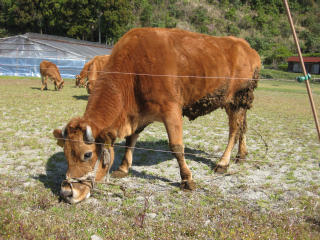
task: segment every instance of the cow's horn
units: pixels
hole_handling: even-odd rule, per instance
[[[86,127],[86,137],[89,142],[94,142],[95,140],[93,136],[91,127],[88,125]]]
[[[63,138],[66,138],[67,137],[66,134],[67,136],[66,131],[66,127],[65,125],[62,129],[62,134]]]

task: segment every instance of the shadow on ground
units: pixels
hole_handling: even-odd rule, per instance
[[[37,90],[41,91],[41,87],[31,87],[31,89],[36,90]],[[42,90],[45,91],[56,91],[58,90],[52,89],[48,89],[50,88]]]
[[[138,142],[136,146],[137,148],[134,153],[134,157],[133,166],[151,166],[159,164],[161,162],[172,160],[173,157],[169,150],[167,141],[160,140],[158,141],[144,141]],[[59,195],[61,182],[65,179],[65,175],[68,166],[63,152],[59,152],[52,155],[48,160],[46,164],[46,174],[41,174],[35,178],[42,182],[46,188],[50,188],[54,195]],[[185,147],[186,159],[191,160],[205,164],[213,169],[215,164],[208,153],[198,150]],[[133,169],[130,169],[130,174],[134,177],[153,180],[159,180],[176,187],[180,185],[180,183],[171,181],[170,179],[145,173],[145,171],[140,172]],[[121,163],[122,158],[124,154],[125,148],[124,142],[115,146],[115,158],[114,163],[111,169],[111,173],[118,168]],[[159,150],[159,152],[152,151],[154,150]]]
[[[89,95],[78,95],[80,96],[75,95],[71,97],[75,98],[77,100],[86,100],[87,101],[89,97]]]
[[[170,161],[176,161],[169,148],[167,140],[159,140],[157,141],[143,141],[137,142],[133,157],[133,166],[147,166],[145,167],[156,165],[163,162]],[[214,169],[216,165],[214,160],[210,159],[210,154],[200,150],[185,147],[185,159],[194,161],[202,163],[208,166],[209,168]],[[172,182],[172,180],[161,176],[156,176],[151,174],[145,173],[148,171],[138,171],[134,169],[130,169],[130,175],[134,177],[152,180],[157,180],[168,183],[170,185],[176,187],[180,187],[180,182]],[[112,168],[112,171],[116,170],[121,163],[122,158],[124,154],[124,142],[116,149],[116,158]]]
[[[46,174],[41,174],[36,178],[43,183],[45,187],[51,189],[52,193],[56,195],[59,195],[61,182],[65,179],[65,174],[67,170],[67,163],[63,152],[60,152],[53,154],[48,160],[46,164]]]
[[[159,164],[161,162],[167,161],[172,159],[174,157],[170,151],[167,140],[159,140],[157,141],[143,141],[137,142],[135,150],[133,156],[133,166],[150,166]],[[205,164],[210,168],[214,168],[215,164],[211,158],[210,154],[203,151],[187,147],[183,150],[185,151],[185,158],[191,160]],[[118,160],[121,160],[124,154],[125,150],[125,145],[123,141],[122,143],[115,146],[116,155],[121,155]],[[115,159],[114,167],[116,168],[120,165],[121,161],[116,162],[117,159]]]

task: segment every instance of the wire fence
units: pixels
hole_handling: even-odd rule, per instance
[[[115,148],[122,149],[128,149],[145,151],[162,153],[175,154],[183,154],[187,156],[202,157],[217,158],[217,159],[221,158],[221,156],[210,153],[200,154],[196,153],[180,152],[175,152],[168,150],[156,149],[152,148],[140,147],[135,147],[137,146],[131,147],[127,146],[119,144],[120,143],[116,143],[112,146]],[[103,146],[107,144],[99,142],[91,141],[84,141],[76,140],[68,138],[54,138],[54,140],[60,140],[74,142],[98,145]],[[262,141],[265,148],[265,157],[268,153],[268,151],[269,147],[267,143],[263,138],[263,137],[259,132],[259,138],[260,136]],[[16,140],[20,138],[16,136],[11,136],[13,137],[2,137],[3,141],[5,139],[14,139]],[[255,161],[255,160],[252,162],[263,162],[261,161]]]
[[[232,80],[261,81],[278,81],[295,82],[295,79],[288,79],[276,78],[278,79],[262,78],[257,79],[251,78],[245,78],[225,76],[205,76],[185,75],[163,74],[138,73],[130,72],[119,72],[97,71],[93,71],[100,73],[100,77],[101,76],[109,74],[120,75],[128,76],[126,75],[135,76],[142,76],[160,78],[183,78],[206,79],[223,79]],[[115,144],[114,147],[117,148],[123,148],[137,150],[148,151],[174,154],[178,152],[174,152],[167,150],[155,149],[151,148],[139,147],[130,147],[124,146],[120,144]],[[250,162],[271,163],[265,160],[268,154],[269,146],[264,138],[261,133],[254,129],[255,133],[262,141],[265,148],[265,153],[263,159],[255,160],[247,160]],[[222,157],[211,153],[207,154],[200,154],[188,153],[184,152],[183,155],[199,157],[204,156],[206,157],[219,159]],[[89,143],[100,145],[98,144],[104,145],[103,143],[93,142]],[[70,139],[62,139],[60,140],[77,141]],[[95,80],[101,79],[105,79],[103,78],[98,78]],[[17,67],[23,67],[22,65]],[[0,67],[3,66],[1,63]],[[67,68],[70,69],[75,69],[73,68]],[[49,67],[45,69],[50,69]],[[89,72],[91,71],[86,71]]]
[[[251,81],[255,80],[262,81],[278,81],[295,82],[298,80],[295,78],[291,79],[287,78],[260,78],[258,79],[248,78],[229,76],[206,76],[186,75],[164,74],[141,73],[130,72],[102,71],[96,71],[98,70],[93,71],[87,70],[87,74],[90,73],[97,73],[101,76],[111,74],[116,75],[114,74],[123,75],[145,76],[149,77],[170,78],[185,78],[206,79],[219,79],[240,80],[244,80]],[[0,68],[3,67],[24,68],[39,68],[39,65],[30,65],[24,66],[18,65],[0,64]],[[79,68],[71,67],[63,67],[62,71],[79,71]],[[320,81],[320,78],[312,78],[313,81]],[[98,80],[102,78],[97,78],[93,80]],[[53,69],[51,68],[41,68],[44,69]],[[74,77],[76,76],[75,74]]]
[[[86,71],[87,75],[90,73],[97,73],[101,76],[111,74],[115,75],[116,74],[120,75],[141,76],[149,77],[164,78],[184,78],[205,79],[221,79],[234,80],[261,81],[273,81],[292,82],[297,82],[296,78],[291,79],[287,78],[260,78],[256,79],[252,78],[234,77],[230,76],[207,76],[185,75],[163,74],[140,73],[128,72],[119,72],[97,71],[92,71],[88,70],[90,71]],[[73,71],[79,69],[73,68],[64,67],[63,70],[69,70]],[[312,81],[316,82],[320,82],[320,78],[311,78]],[[37,66],[17,66],[17,68],[34,67],[39,67]],[[94,79],[92,80],[95,80],[105,79],[104,77],[99,77]],[[5,65],[1,64],[0,63],[0,68]],[[51,68],[43,68],[44,70],[47,69],[53,69]],[[76,75],[73,76],[76,77]],[[87,76],[84,77],[87,78]]]

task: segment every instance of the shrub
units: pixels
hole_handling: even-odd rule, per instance
[[[240,29],[235,25],[229,25],[227,29],[228,29],[228,33],[231,35],[235,36],[239,35],[240,31]]]
[[[278,69],[283,71],[287,71],[288,69],[288,64],[286,63],[287,64],[282,64],[278,65]]]
[[[192,15],[190,17],[190,22],[194,25],[199,29],[200,29],[200,32],[205,33],[209,32],[208,31],[208,29],[206,25],[210,23],[211,19],[208,15],[208,11],[206,8],[202,7],[199,7],[192,11]]]

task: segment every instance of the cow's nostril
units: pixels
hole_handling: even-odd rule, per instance
[[[61,192],[60,193],[63,198],[69,198],[73,196],[73,195],[72,191],[61,190]]]
[[[61,185],[60,195],[64,198],[72,197],[73,195],[72,189],[70,185],[71,184],[66,181],[63,181]]]

